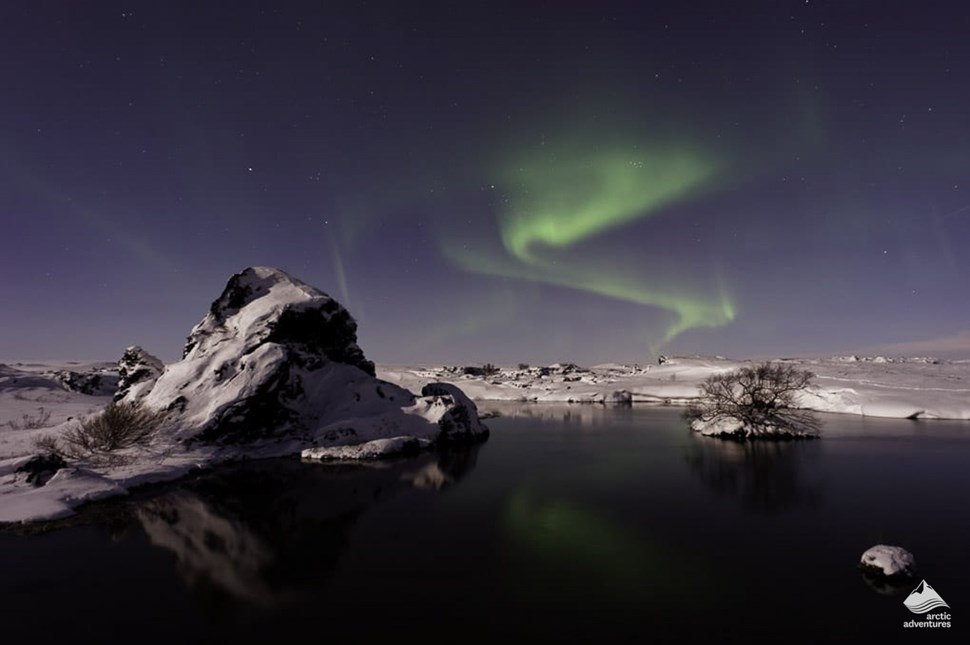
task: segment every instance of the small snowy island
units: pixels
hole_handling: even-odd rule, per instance
[[[896,580],[907,580],[913,577],[915,570],[915,557],[903,547],[879,544],[872,547],[864,552],[860,559],[859,567],[866,575]]]

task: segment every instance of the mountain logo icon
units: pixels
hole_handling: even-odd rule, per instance
[[[922,614],[941,607],[949,608],[949,606],[935,590],[924,580],[923,580],[917,588],[913,590],[905,600],[903,604],[914,614]]]

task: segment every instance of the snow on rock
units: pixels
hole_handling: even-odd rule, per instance
[[[116,390],[118,382],[118,376],[108,370],[93,372],[82,372],[70,370],[53,370],[48,374],[58,381],[69,391],[92,396],[102,396],[109,395]]]
[[[7,452],[0,440],[0,521],[25,521],[63,516],[72,506],[108,495],[124,493],[131,486],[179,477],[193,469],[240,457],[266,457],[296,454],[307,448],[347,447],[348,453],[377,457],[410,446],[423,448],[438,444],[479,441],[487,436],[487,429],[479,420],[475,404],[454,385],[427,385],[421,396],[374,377],[374,367],[357,344],[355,321],[344,307],[323,292],[273,268],[254,267],[232,276],[226,287],[188,337],[181,360],[160,369],[159,361],[139,348],[128,348],[118,367],[122,384],[116,401],[140,404],[165,416],[148,447],[126,449],[119,460],[102,460],[88,471],[61,468],[39,487],[26,480],[29,473],[15,471],[32,456],[31,443],[38,436],[19,432],[15,450]],[[10,370],[0,373],[0,394],[5,384],[46,389],[51,381]],[[65,417],[53,432],[64,432],[70,419]]]
[[[115,366],[109,363],[89,363],[70,362],[61,364],[41,363],[16,363],[12,365],[0,364],[0,395],[7,392],[16,394],[16,401],[26,401],[31,400],[40,403],[64,402],[78,399],[71,394],[97,397],[110,395],[116,387],[118,378]],[[5,409],[8,402],[4,401]]]
[[[302,357],[305,361],[328,360],[356,366],[370,375],[374,375],[374,364],[366,359],[356,342],[356,323],[345,308],[323,292],[296,279],[281,270],[267,267],[253,267],[231,277],[221,296],[212,303],[209,313],[191,332],[184,349],[183,360],[210,355],[226,340],[236,340],[249,352],[264,343],[281,343],[298,346],[306,355]]]
[[[426,418],[433,419],[440,428],[439,440],[446,442],[465,442],[474,440],[479,437],[487,436],[489,430],[480,422],[476,404],[455,385],[446,383],[429,383],[421,389],[422,398],[416,405],[426,405],[429,413],[425,414]],[[432,406],[436,408],[433,413],[429,412]]]
[[[861,557],[859,566],[866,574],[891,578],[911,578],[915,570],[915,560],[913,555],[903,547],[884,545],[876,545],[865,551]]]
[[[326,294],[276,269],[256,266],[233,276],[204,319],[191,332],[181,361],[168,366],[142,400],[149,407],[170,412],[172,433],[179,441],[194,440],[225,445],[295,440],[317,446],[357,444],[375,439],[409,435],[433,441],[483,436],[485,429],[478,421],[474,405],[456,389],[443,388],[418,398],[405,389],[375,379],[373,366],[356,343],[356,323],[345,308]]]
[[[400,436],[383,439],[378,439],[353,445],[318,447],[303,450],[301,454],[304,459],[312,459],[328,461],[342,461],[375,459],[400,454],[413,454],[427,448],[432,444],[429,440],[410,436]]]
[[[139,346],[131,346],[126,349],[118,364],[119,379],[117,389],[113,398],[118,401],[126,398],[130,401],[139,400],[152,388],[164,369],[164,364],[157,358]]]
[[[334,406],[332,400],[361,395],[357,391],[372,382],[373,367],[356,344],[356,323],[341,305],[322,292],[278,270],[256,266],[232,276],[222,294],[212,304],[206,317],[191,330],[181,360],[167,367],[143,399],[145,406],[174,412],[178,422],[177,434],[182,438],[197,437],[211,441],[244,442],[307,429]],[[329,394],[320,392],[320,382],[325,380]],[[309,389],[325,397],[307,397]]]
[[[0,522],[21,522],[28,519],[33,521],[58,519],[72,514],[72,508],[83,503],[118,495],[127,492],[124,487],[99,473],[79,468],[61,468],[41,487],[30,486],[26,489],[10,486],[10,477],[0,478]]]

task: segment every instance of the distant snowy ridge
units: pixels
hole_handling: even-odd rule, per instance
[[[441,381],[456,384],[475,401],[508,401],[574,403],[627,403],[685,405],[698,396],[698,386],[708,376],[736,369],[751,362],[715,357],[673,357],[661,365],[623,365],[612,363],[585,368],[566,363],[540,367],[500,368],[490,375],[477,375],[469,368],[430,366],[378,366],[378,374],[384,379],[414,390],[426,382]],[[934,419],[970,419],[970,363],[922,357],[908,359],[852,356],[827,359],[777,359],[810,371],[816,375],[813,387],[801,396],[800,407],[819,411],[891,418]]]

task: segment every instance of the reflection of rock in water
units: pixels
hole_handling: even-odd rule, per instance
[[[692,435],[692,443],[686,454],[688,466],[704,483],[719,493],[740,498],[744,506],[763,513],[772,514],[799,506],[816,507],[822,499],[817,482],[806,480],[805,466],[818,456],[818,444],[814,442],[780,441],[735,441]]]
[[[192,587],[203,581],[207,581],[237,597],[262,604],[271,604],[273,595],[259,576],[273,561],[273,552],[262,540],[246,528],[216,513],[213,508],[192,493],[175,492],[149,501],[137,508],[136,514],[152,543],[176,553],[180,573]]]
[[[533,419],[577,426],[582,430],[606,424],[615,424],[619,418],[629,413],[630,406],[603,405],[598,403],[531,403],[524,406],[521,402],[499,401],[492,401],[481,404],[485,414],[508,418]]]
[[[453,484],[474,467],[478,445],[450,448],[409,460],[353,465],[334,465],[285,460],[256,461],[229,466],[181,485],[177,490],[135,504],[135,515],[153,544],[175,553],[179,572],[189,585],[203,592],[213,590],[261,605],[274,605],[298,597],[301,589],[316,585],[336,567],[358,517],[371,506],[399,490],[413,486],[437,489]]]
[[[439,490],[454,484],[475,467],[477,459],[478,445],[470,449],[466,446],[449,446],[441,449],[437,454],[436,459],[417,470],[405,472],[402,478],[418,488],[428,488]]]
[[[915,583],[912,579],[895,580],[883,577],[877,577],[863,573],[860,574],[863,580],[868,587],[880,595],[895,596],[901,596],[909,594]]]

